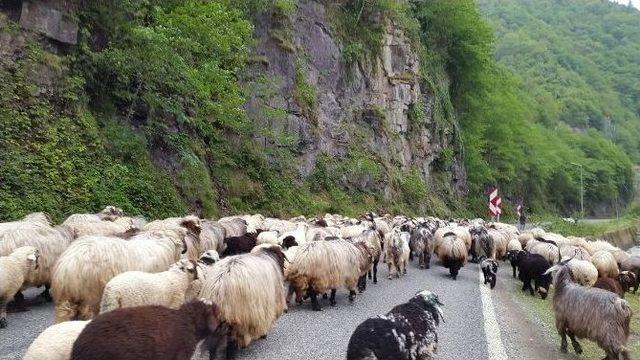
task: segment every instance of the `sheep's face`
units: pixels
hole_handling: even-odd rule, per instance
[[[195,216],[187,216],[180,222],[180,226],[184,227],[185,228],[196,237],[200,235],[202,229],[201,226],[201,222],[199,218]]]
[[[198,278],[198,268],[196,262],[192,261],[193,260],[182,259],[176,264],[178,269],[183,272],[189,274],[193,280],[199,279]]]
[[[617,279],[620,283],[622,287],[625,292],[627,291],[634,286],[635,286],[636,280],[636,276],[633,272],[627,271],[621,271],[617,277]]]
[[[212,265],[220,259],[218,252],[215,250],[207,250],[198,260],[206,265]]]
[[[437,295],[427,290],[424,290],[418,293],[409,301],[419,305],[425,312],[429,312],[432,316],[436,323],[438,325],[440,320],[444,320],[443,313],[441,308],[444,304],[440,301]]]
[[[39,268],[40,253],[37,249],[33,249],[30,254],[28,254],[26,258],[29,269],[36,270]]]

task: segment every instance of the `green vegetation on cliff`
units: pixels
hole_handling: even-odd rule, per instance
[[[379,54],[387,23],[402,29],[420,54],[423,87],[435,101],[429,111],[419,102],[408,113],[411,130],[425,125],[427,113],[432,113],[437,132],[452,132],[454,141],[443,149],[433,163],[432,183],[427,183],[417,169],[400,170],[386,167],[377,157],[352,143],[345,158],[319,157],[312,175],[302,178],[296,162],[298,144],[290,134],[256,126],[256,119],[285,124],[288,116],[283,109],[271,106],[272,79],[247,70],[250,64],[269,61],[251,51],[255,41],[253,23],[267,15],[274,24],[271,35],[296,56],[293,98],[312,119],[320,90],[306,80],[305,54],[297,54],[287,22],[299,5],[293,0],[214,0],[163,1],[118,0],[108,5],[86,1],[76,15],[80,28],[80,44],[56,55],[44,49],[47,41],[23,31],[0,13],[1,46],[9,50],[0,63],[0,220],[19,217],[31,211],[47,211],[58,220],[71,212],[96,210],[109,203],[123,207],[129,213],[160,217],[193,211],[208,217],[230,212],[261,212],[268,215],[314,214],[327,211],[356,215],[366,210],[382,208],[394,212],[416,213],[425,211],[442,217],[466,209],[463,215],[485,214],[484,189],[495,184],[513,201],[522,199],[535,210],[575,212],[579,196],[579,176],[573,162],[586,166],[587,207],[610,206],[613,199],[628,200],[631,195],[631,163],[627,155],[596,130],[575,130],[562,112],[550,112],[558,104],[542,101],[521,79],[494,61],[493,34],[472,0],[448,1],[349,0],[330,2],[342,48],[342,60],[348,65]],[[466,199],[455,198],[447,176],[458,159],[467,167],[469,193]],[[243,106],[249,97],[263,100],[256,113],[248,113]],[[394,192],[390,197],[380,191],[382,179],[389,182]],[[385,119],[383,109],[366,109],[373,118]],[[257,136],[265,139],[263,145],[254,140]]]

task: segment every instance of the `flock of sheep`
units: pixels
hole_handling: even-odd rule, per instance
[[[489,287],[494,288],[500,260],[509,260],[524,289],[545,299],[554,281],[553,305],[564,352],[567,348],[567,334],[577,354],[582,351],[575,337],[593,339],[606,353],[608,359],[628,359],[627,342],[631,310],[623,297],[632,287],[635,293],[640,277],[640,254],[626,252],[606,242],[567,237],[537,229],[521,233],[511,225],[474,220],[446,221],[434,218],[413,218],[366,213],[360,220],[328,214],[322,218],[281,220],[258,215],[232,216],[213,221],[191,216],[146,222],[143,218],[125,216],[122,210],[111,206],[96,214],[74,214],[55,227],[44,213],[33,213],[16,222],[0,223],[0,327],[7,327],[7,305],[11,298],[17,311],[25,307],[24,288],[45,286],[41,299],[55,302],[55,324],[44,331],[29,347],[24,359],[80,359],[191,358],[199,342],[211,360],[219,354],[231,359],[237,350],[266,335],[278,318],[288,309],[293,296],[299,305],[309,298],[313,310],[321,310],[322,297],[335,307],[337,289],[346,288],[350,302],[367,287],[367,278],[377,284],[377,267],[381,258],[387,266],[389,279],[398,278],[407,272],[408,263],[416,257],[419,268],[429,268],[434,253],[455,280],[461,267],[470,261],[479,263]],[[438,296],[425,289],[384,315],[364,321],[350,338],[347,359],[434,359],[437,348],[436,327],[443,318]]]

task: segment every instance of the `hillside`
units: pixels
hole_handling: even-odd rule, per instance
[[[585,165],[589,190],[586,205],[589,212],[607,212],[616,200],[623,204],[632,197],[631,160],[599,133],[539,121],[544,111],[515,75],[494,61],[493,32],[480,15],[474,1],[413,1],[209,0],[117,1],[109,6],[81,0],[13,0],[0,5],[0,144],[0,219],[14,218],[35,210],[47,211],[58,219],[69,213],[98,209],[107,204],[118,205],[130,213],[158,218],[191,211],[206,217],[238,212],[256,212],[278,216],[340,212],[354,215],[368,209],[415,214],[478,216],[485,213],[484,191],[491,185],[499,186],[508,204],[523,201],[534,211],[573,213],[578,207],[579,182],[573,162]]]

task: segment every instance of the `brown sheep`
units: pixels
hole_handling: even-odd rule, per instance
[[[220,321],[220,312],[217,306],[209,302],[194,301],[185,304],[176,310],[160,306],[147,306],[119,309],[100,315],[87,324],[74,343],[71,358],[73,360],[117,360],[152,359],[159,360],[188,359],[192,356],[198,343],[205,338],[205,348],[215,355],[219,341],[226,337],[228,326]]]

